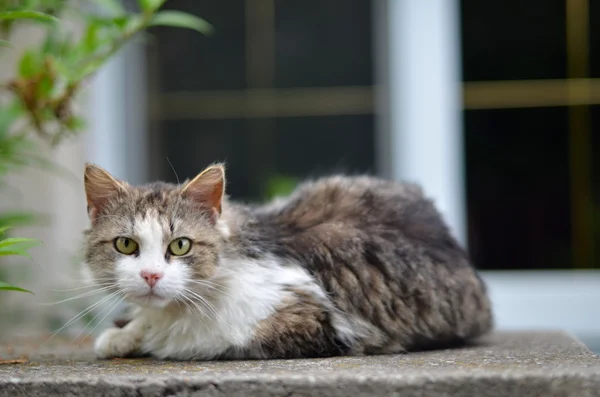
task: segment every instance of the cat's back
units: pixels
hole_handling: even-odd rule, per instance
[[[288,197],[256,209],[257,228],[261,231],[263,246],[276,256],[293,260],[308,270],[331,298],[336,307],[349,316],[355,324],[367,324],[363,351],[373,353],[390,352],[453,345],[485,333],[492,327],[491,309],[485,286],[470,262],[466,253],[455,239],[431,200],[427,199],[419,186],[366,176],[331,176],[303,183]]]
[[[305,182],[300,185],[289,197],[276,200],[272,203],[260,208],[257,212],[261,221],[263,230],[269,230],[274,235],[290,237],[285,241],[297,243],[299,248],[304,240],[311,244],[318,242],[332,249],[369,241],[377,245],[390,243],[396,246],[401,242],[413,242],[417,244],[425,244],[430,252],[436,252],[440,255],[464,254],[452,236],[433,202],[426,197],[419,185],[386,180],[370,176],[353,176],[336,175]]]
[[[402,183],[385,180],[369,176],[354,176],[334,175],[305,182],[299,185],[289,197],[277,199],[272,203],[260,208],[259,212],[267,219],[284,224],[291,224],[295,227],[302,229],[332,222],[356,222],[364,224],[389,220],[390,215],[403,216],[401,212],[409,206],[423,201],[423,195],[419,186],[414,184]]]

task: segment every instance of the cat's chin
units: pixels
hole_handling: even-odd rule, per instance
[[[169,298],[162,297],[155,294],[150,294],[146,295],[142,295],[140,296],[128,297],[131,302],[143,307],[156,308],[164,308],[174,301]]]

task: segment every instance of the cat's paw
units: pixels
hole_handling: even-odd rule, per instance
[[[95,353],[97,357],[103,359],[117,357],[126,357],[135,353],[138,348],[138,342],[133,334],[122,329],[116,328],[110,328],[102,333],[96,340],[94,346]]]

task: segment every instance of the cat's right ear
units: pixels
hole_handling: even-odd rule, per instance
[[[85,190],[88,208],[88,215],[93,224],[97,219],[103,207],[108,201],[112,197],[119,192],[125,191],[125,185],[114,178],[105,170],[93,164],[86,163],[84,177]]]

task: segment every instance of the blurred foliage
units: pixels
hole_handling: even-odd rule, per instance
[[[74,99],[89,78],[121,49],[127,43],[152,26],[168,26],[192,29],[205,34],[212,34],[212,26],[201,18],[179,11],[161,9],[166,0],[139,0],[135,11],[130,11],[118,0],[0,0],[0,57],[9,51],[19,51],[13,74],[7,81],[0,81],[0,189],[4,186],[4,177],[10,173],[27,167],[38,166],[48,167],[50,163],[38,155],[39,138],[51,147],[55,147],[84,128],[85,122],[73,107]],[[10,255],[27,256],[27,250],[37,242],[27,239],[6,237],[0,241],[0,257]],[[42,40],[26,48],[17,48],[12,44],[21,25],[31,25],[43,32]],[[3,235],[9,227],[30,223],[34,218],[28,214],[0,214],[0,231]],[[0,290],[23,290],[1,281]],[[1,63],[6,69],[6,61]]]
[[[265,191],[265,195],[267,199],[272,199],[279,196],[286,196],[292,193],[292,192],[298,184],[298,180],[292,177],[280,175],[276,175],[271,177],[267,179],[266,184]]]
[[[5,237],[0,240],[0,257],[5,256],[22,256],[29,257],[28,249],[38,244],[37,240],[26,238],[15,238]],[[5,282],[0,281],[0,290],[8,290],[26,292],[30,292],[30,291],[11,285]],[[0,236],[4,234],[8,227],[0,227]]]
[[[159,10],[166,0],[139,0],[139,12],[128,12],[117,0],[90,0],[86,1],[46,0],[12,1],[0,0],[0,32],[3,46],[10,46],[9,38],[17,23],[25,21],[38,24],[44,31],[45,40],[22,52],[17,67],[17,76],[0,86],[12,93],[12,101],[1,108],[0,115],[0,132],[25,115],[29,123],[20,127],[21,131],[33,131],[53,145],[57,145],[65,138],[82,129],[84,122],[73,110],[72,101],[83,83],[128,42],[141,32],[152,26],[173,26],[193,29],[206,34],[212,33],[212,26],[199,17],[173,10],[163,11]],[[69,27],[62,21],[58,22],[58,16],[66,15],[82,28]],[[15,138],[15,146],[26,143]]]

